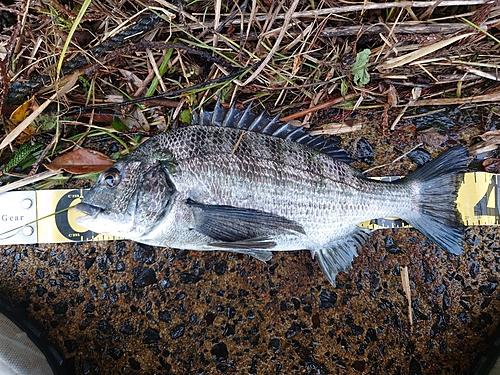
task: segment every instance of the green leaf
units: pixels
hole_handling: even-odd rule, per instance
[[[367,70],[367,66],[369,58],[371,52],[369,49],[365,49],[359,52],[356,56],[356,60],[351,69],[351,73],[352,73],[355,85],[362,87],[369,83],[370,79],[370,76]]]
[[[111,127],[116,130],[121,132],[129,130],[128,128],[120,118],[116,115],[114,115],[113,120],[111,124]]]
[[[43,145],[41,143],[37,143],[34,145],[26,144],[22,144],[19,148],[19,149],[13,156],[3,170],[2,170],[4,173],[9,171],[11,169],[19,164],[37,150]]]
[[[341,84],[340,90],[343,97],[347,95],[348,89],[348,84],[346,79],[342,79]]]
[[[191,122],[191,111],[188,109],[186,109],[182,111],[179,117],[179,119],[181,122],[190,124]]]

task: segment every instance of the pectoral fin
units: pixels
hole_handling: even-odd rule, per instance
[[[274,214],[257,210],[221,205],[207,205],[198,203],[192,200],[188,199],[186,203],[191,209],[194,215],[194,225],[193,229],[212,238],[216,241],[231,243],[248,241],[265,237],[271,237],[277,234],[295,232],[304,234],[303,228],[295,222]]]
[[[261,261],[265,262],[269,261],[272,257],[272,252],[265,249],[273,249],[277,244],[273,241],[263,238],[261,239],[257,238],[251,240],[231,242],[219,242],[210,244],[208,245],[216,249],[243,254],[251,256]]]
[[[371,231],[365,228],[357,227],[354,230],[341,239],[334,242],[327,248],[311,251],[313,258],[317,257],[317,260],[328,281],[335,286],[335,282],[336,276],[339,272],[347,270],[351,266],[354,256],[357,256],[357,252],[366,241]]]

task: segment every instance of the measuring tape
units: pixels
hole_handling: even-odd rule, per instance
[[[76,224],[76,218],[83,215],[75,210],[68,208],[80,202],[83,197],[83,190],[79,189],[75,190],[60,189],[58,190],[14,191],[0,194],[0,241],[0,245],[46,243],[93,241],[118,239],[117,237],[99,234],[88,230]]]
[[[83,215],[75,210],[68,208],[80,202],[83,197],[84,190],[74,190],[61,189],[57,190],[16,191],[0,194],[0,245],[43,243],[53,243],[109,240],[120,239],[119,237],[100,234],[87,230],[76,223],[76,218]],[[499,175],[481,172],[464,173],[463,182],[458,192],[457,206],[466,226],[481,225],[498,225],[500,221],[500,212]],[[368,221],[359,225],[372,229],[411,227],[399,218],[382,218]],[[390,177],[381,179],[390,181],[398,178]]]

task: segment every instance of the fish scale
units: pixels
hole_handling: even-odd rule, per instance
[[[369,180],[345,163],[348,159],[343,151],[338,149],[338,140],[313,137],[302,130],[264,114],[254,115],[250,110],[240,111],[233,107],[225,110],[218,102],[213,112],[204,110],[193,118],[194,125],[169,131],[151,138],[102,174],[77,208],[87,215],[77,220],[81,225],[91,230],[120,236],[152,245],[204,251],[224,250],[247,254],[267,262],[272,256],[271,251],[308,250],[318,262],[328,280],[334,285],[337,273],[347,269],[368,237],[369,231],[356,225],[367,220],[393,216],[404,219],[452,254],[461,254],[463,227],[456,213],[457,175],[466,167],[468,158],[464,147],[453,148],[402,180],[391,182]],[[124,207],[123,197],[127,197],[129,204]]]

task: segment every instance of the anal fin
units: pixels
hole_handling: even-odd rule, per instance
[[[352,264],[354,257],[357,256],[357,252],[369,237],[370,230],[365,228],[357,227],[344,237],[329,244],[328,248],[319,249],[311,251],[313,258],[317,258],[318,263],[323,272],[330,283],[335,287],[335,282],[336,276],[339,272],[347,270]]]

